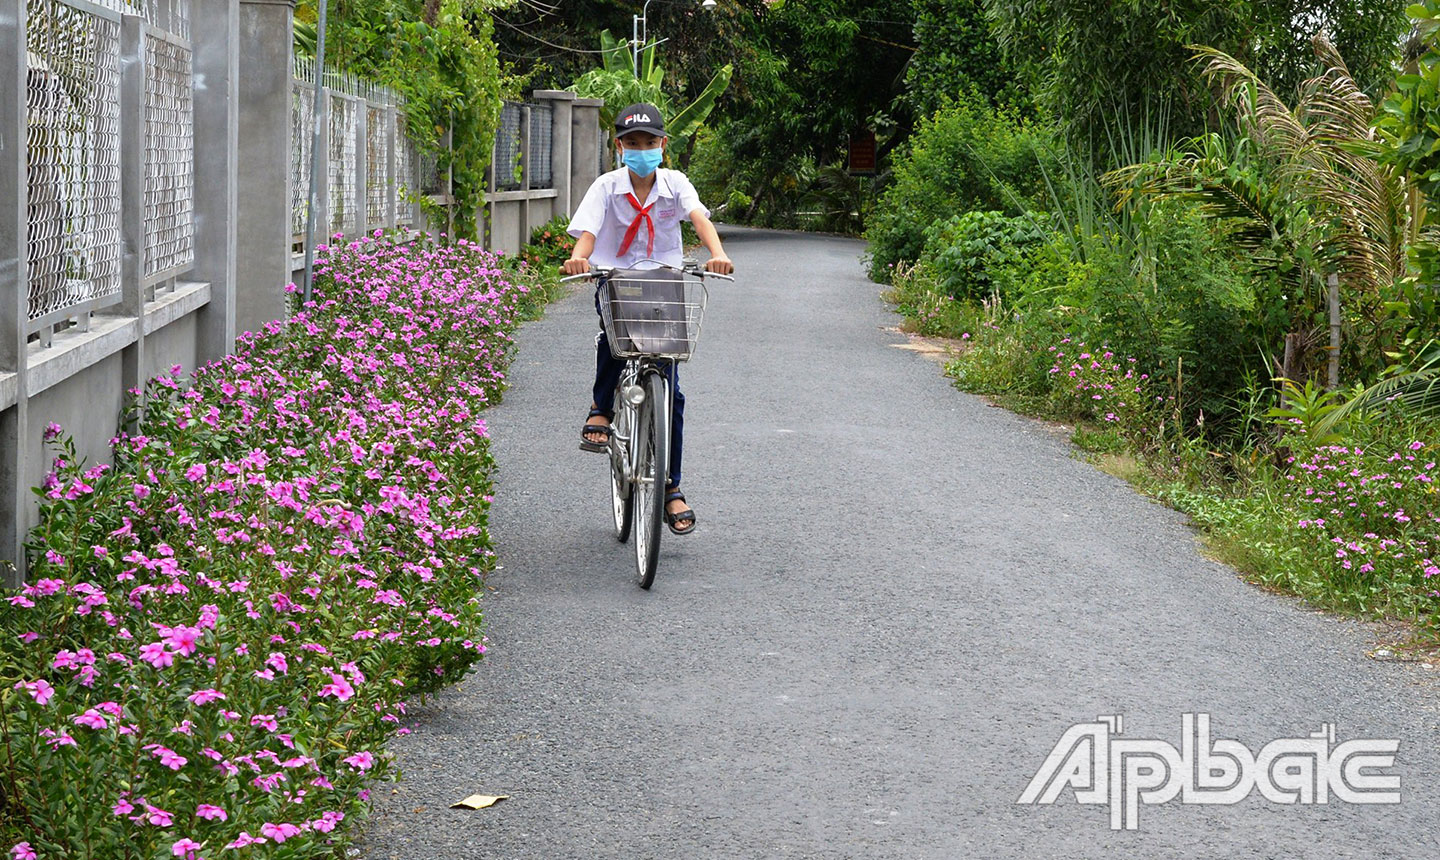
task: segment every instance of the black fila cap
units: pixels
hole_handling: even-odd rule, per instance
[[[634,131],[644,131],[659,137],[665,137],[664,123],[661,113],[655,105],[641,103],[629,106],[619,113],[616,120],[616,136],[620,137]]]

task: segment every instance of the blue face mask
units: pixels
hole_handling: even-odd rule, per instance
[[[649,150],[625,149],[621,157],[624,164],[638,175],[642,177],[650,175],[661,163],[663,159],[663,148],[658,148]]]

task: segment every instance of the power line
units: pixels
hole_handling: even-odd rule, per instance
[[[594,49],[590,50],[584,49],[577,49],[553,43],[527,32],[519,27],[506,21],[492,10],[490,14],[495,21],[531,39],[558,50],[582,54],[606,54],[612,52],[603,50]]]
[[[863,39],[903,49],[909,51],[914,52],[919,49],[915,46],[911,46],[898,43],[861,34],[855,34],[857,38]]]

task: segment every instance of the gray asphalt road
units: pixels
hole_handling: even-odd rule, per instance
[[[489,601],[491,656],[466,680],[417,713],[416,732],[393,743],[406,780],[383,787],[361,852],[365,858],[1335,858],[1440,857],[1436,685],[1428,670],[1367,659],[1367,631],[1250,587],[1200,553],[1181,517],[1073,458],[1065,443],[1038,426],[952,389],[933,363],[910,352],[860,265],[861,244],[833,238],[728,230],[726,242],[744,281],[715,288],[699,353],[682,375],[689,400],[686,487],[701,524],[693,536],[664,539],[660,575],[649,594],[632,585],[632,553],[610,535],[605,461],[576,449],[592,369],[594,317],[587,295],[572,295],[522,332],[511,392],[492,415],[500,472],[493,524],[503,563]],[[1179,744],[1182,713],[1210,713],[1215,735],[1259,747],[1337,723],[1339,738],[1398,738],[1399,805],[1278,805],[1255,795],[1235,806],[1144,805],[1136,831],[1112,831],[1107,806],[1077,804],[1069,790],[1052,806],[1017,806],[1016,799],[1069,725],[1120,713],[1125,737]],[[474,791],[511,797],[485,811],[450,810],[448,804]]]

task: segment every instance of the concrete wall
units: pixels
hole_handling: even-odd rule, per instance
[[[241,43],[239,37],[242,6],[262,7],[267,33],[253,32],[252,49],[290,44],[290,0],[192,0],[189,39],[193,92],[192,259],[169,270],[146,272],[145,158],[146,99],[144,45],[152,26],[144,17],[81,6],[81,13],[108,16],[120,23],[119,160],[118,198],[121,254],[120,295],[63,309],[36,320],[29,307],[29,182],[44,182],[29,170],[27,94],[26,7],[24,0],[0,0],[0,582],[15,584],[23,577],[26,534],[39,520],[31,488],[42,483],[54,456],[42,440],[48,424],[59,424],[74,440],[78,455],[90,464],[106,462],[128,392],[177,364],[185,371],[233,351],[236,319],[237,217]],[[280,123],[251,123],[251,129],[280,136],[279,153],[288,141],[288,100]],[[266,154],[251,163],[273,159],[277,145],[262,134],[247,143]],[[280,253],[288,250],[288,235],[277,242]]]
[[[532,95],[532,103],[547,105],[553,109],[550,161],[553,179],[553,188],[531,189],[526,155],[522,152],[522,185],[519,191],[492,191],[486,195],[488,213],[483,216],[482,228],[487,247],[513,254],[528,242],[531,232],[557,215],[570,217],[599,172],[599,109],[604,102],[592,99],[582,99],[567,91],[536,90]]]

